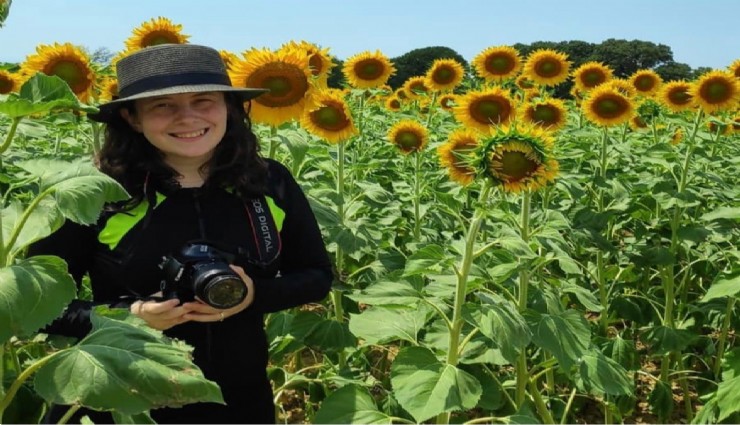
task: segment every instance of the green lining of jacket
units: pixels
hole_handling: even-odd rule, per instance
[[[144,200],[135,207],[129,211],[117,213],[109,218],[104,228],[98,235],[99,242],[108,246],[111,250],[115,249],[120,241],[139,221],[144,218],[148,209],[148,201]],[[166,198],[166,196],[156,192],[156,203],[155,208],[161,204]]]

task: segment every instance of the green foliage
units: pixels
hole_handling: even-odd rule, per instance
[[[398,57],[390,59],[396,68],[396,73],[390,77],[388,83],[394,90],[400,87],[411,77],[424,75],[428,71],[435,60],[440,59],[453,59],[457,61],[467,68],[468,64],[464,58],[451,48],[440,46],[433,46],[412,50]]]
[[[0,1],[0,28],[2,28],[9,14],[10,9],[12,2],[12,0],[4,0]]]

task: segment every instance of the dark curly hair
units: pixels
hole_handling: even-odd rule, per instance
[[[126,210],[139,204],[146,196],[145,185],[154,182],[158,185],[171,188],[179,186],[176,179],[180,174],[164,162],[164,155],[147,140],[142,133],[136,132],[121,115],[115,112],[105,131],[105,140],[97,159],[99,169],[116,180],[128,191],[132,198],[123,204],[112,206],[113,210]],[[229,187],[244,199],[265,194],[266,188],[267,164],[259,154],[259,143],[252,129],[252,124],[242,101],[236,94],[224,92],[227,109],[227,129],[222,141],[217,145],[210,160],[200,168],[209,170],[203,187],[207,190],[216,187]],[[127,102],[122,107],[135,114],[134,102]]]

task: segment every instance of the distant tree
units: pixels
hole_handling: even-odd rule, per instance
[[[665,81],[691,80],[693,76],[692,69],[688,64],[671,61],[669,61],[655,67],[654,71]]]
[[[332,57],[332,61],[334,65],[331,69],[328,78],[327,84],[329,88],[341,89],[345,87],[345,78],[342,69],[345,62],[334,57]]]
[[[8,18],[9,12],[11,6],[12,0],[0,0],[0,28],[2,28],[6,19]]]
[[[414,76],[424,75],[429,69],[434,61],[438,59],[453,59],[461,63],[467,70],[468,66],[467,61],[453,49],[441,46],[433,46],[412,50],[398,57],[391,59],[396,69],[396,73],[389,78],[388,85],[395,90],[402,86],[407,79]]]
[[[695,79],[708,72],[713,70],[713,68],[709,67],[699,67],[692,71],[691,79]]]
[[[629,41],[618,39],[609,39],[597,45],[594,52],[596,59],[611,67],[616,77],[626,78],[638,70],[643,69],[652,69],[664,63],[673,61],[673,55],[670,47],[662,44],[657,45],[651,42],[636,40]]]
[[[108,48],[104,47],[99,47],[93,51],[88,53],[91,61],[96,64],[103,66],[109,65],[112,59],[115,55],[115,53],[111,52]]]

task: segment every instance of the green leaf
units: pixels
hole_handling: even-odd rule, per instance
[[[396,305],[411,306],[417,304],[422,297],[422,294],[414,288],[412,284],[404,280],[394,281],[386,280],[382,280],[371,285],[366,288],[347,295],[347,297],[359,303],[374,305]]]
[[[42,73],[37,73],[21,86],[18,96],[10,96],[0,103],[0,112],[14,118],[47,113],[55,109],[96,110],[81,104],[64,80],[56,76],[48,76]]]
[[[409,347],[401,350],[394,360],[391,369],[391,383],[394,390],[394,395],[400,405],[412,415],[416,421],[421,422],[433,417],[443,412],[465,410],[475,407],[482,393],[482,388],[476,378],[452,365],[441,363],[430,350],[422,347]]]
[[[663,381],[657,381],[653,389],[648,397],[648,402],[651,408],[651,411],[659,417],[661,423],[665,423],[665,422],[671,414],[675,404],[670,384]]]
[[[312,327],[310,331],[304,336],[303,340],[306,344],[328,352],[334,352],[343,350],[344,348],[355,347],[357,343],[356,339],[349,329],[347,323],[341,323],[335,320],[329,319],[325,319]]]
[[[603,310],[603,308],[592,291],[572,283],[564,283],[562,287],[563,293],[572,293],[585,308],[590,311],[599,312]]]
[[[408,276],[433,272],[439,272],[441,269],[441,265],[449,262],[449,257],[445,251],[441,246],[432,244],[423,247],[412,254],[407,261],[404,273],[404,276]]]
[[[730,207],[722,206],[708,213],[702,215],[699,219],[703,221],[711,221],[719,219],[725,219],[737,221],[740,220],[740,207]]]
[[[483,301],[479,309],[469,310],[466,318],[470,323],[479,328],[481,333],[496,342],[502,354],[511,364],[515,363],[520,352],[530,343],[532,335],[526,320],[509,301],[479,293],[479,298]]]
[[[351,424],[355,423],[366,424],[392,424],[392,417],[378,410],[378,409],[372,397],[366,389],[356,385],[351,384],[343,387],[334,392],[321,402],[321,406],[317,412],[314,421],[315,423],[336,424]]]
[[[26,259],[10,267],[0,269],[0,344],[4,343],[12,336],[30,335],[57,318],[68,304],[76,296],[76,286],[74,281],[68,273],[66,264],[62,259],[52,256],[35,256]]]
[[[544,314],[536,316],[529,320],[532,331],[532,339],[535,344],[549,351],[555,356],[562,367],[566,370],[570,369],[581,357],[587,353],[591,337],[590,330],[588,324],[579,311],[573,310],[567,310],[558,314]]]
[[[350,314],[349,327],[353,334],[371,344],[381,344],[399,340],[404,340],[418,345],[418,333],[424,326],[429,316],[430,308],[425,306],[418,308],[383,306],[385,307],[372,307],[367,309],[360,314]]]
[[[627,395],[632,394],[632,382],[627,371],[617,362],[598,351],[592,350],[582,356],[579,368],[580,373],[585,385],[601,394],[618,395]]]
[[[49,402],[60,404],[78,404],[97,410],[115,410],[124,415],[136,415],[151,409],[165,406],[176,407],[195,402],[207,402],[224,403],[218,384],[204,378],[201,371],[191,360],[191,348],[182,342],[166,338],[159,332],[147,327],[140,319],[134,318],[124,321],[105,317],[106,307],[97,307],[92,314],[93,331],[77,345],[55,353],[36,373],[34,383],[37,392]]]
[[[650,346],[652,354],[659,355],[682,352],[697,338],[697,335],[688,330],[682,329],[675,329],[664,326],[656,326],[644,332],[641,339]]]
[[[700,302],[707,302],[716,298],[733,297],[740,291],[740,273],[725,277],[723,275],[722,277],[718,276],[712,284]]]
[[[22,228],[13,246],[8,248],[9,254],[14,254],[33,243],[48,236],[59,228],[63,223],[63,217],[53,201],[49,199],[47,200],[42,200],[34,209]],[[3,240],[7,242],[15,228],[20,224],[20,220],[24,212],[24,207],[18,200],[12,200],[8,206],[0,211],[2,218],[2,224]]]

